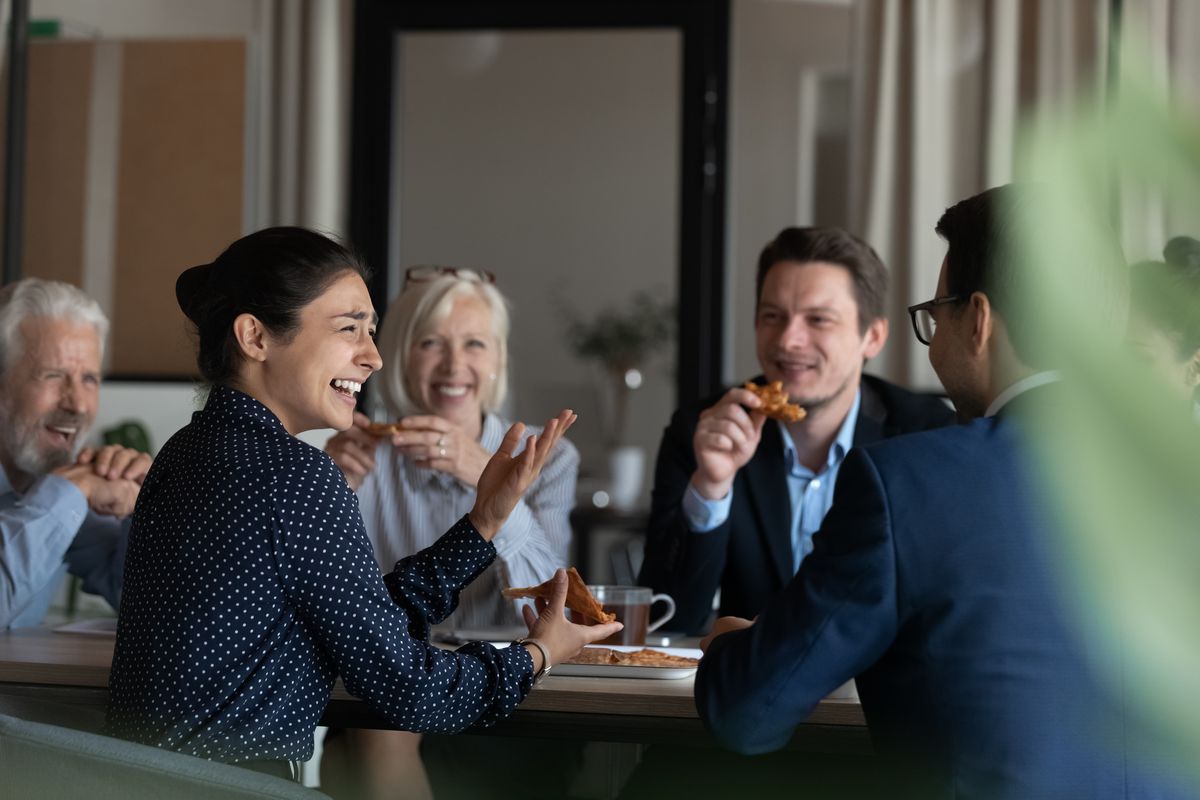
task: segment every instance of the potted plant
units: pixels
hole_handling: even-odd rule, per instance
[[[644,367],[653,355],[672,344],[675,328],[675,306],[672,302],[660,300],[648,291],[638,291],[624,307],[604,309],[589,321],[573,314],[567,325],[567,343],[577,357],[599,363],[605,378],[608,412],[603,420],[604,440],[609,453],[612,482],[610,493],[615,507],[624,508],[632,506],[640,494],[645,460],[644,449],[627,443],[630,394],[642,385]]]

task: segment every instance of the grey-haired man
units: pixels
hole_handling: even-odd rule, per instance
[[[84,450],[81,445],[97,413],[102,356],[108,321],[97,304],[80,290],[62,282],[26,278],[0,290],[0,630],[40,624],[66,571],[82,578],[84,590],[101,595],[115,607],[120,589],[127,525],[151,457],[120,446]]]

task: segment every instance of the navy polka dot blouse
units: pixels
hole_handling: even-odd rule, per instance
[[[451,653],[428,645],[428,629],[454,611],[460,590],[494,561],[495,550],[464,517],[432,546],[398,563],[391,574],[381,577],[365,533],[355,497],[331,458],[290,435],[266,406],[235,390],[215,386],[203,411],[164,445],[140,492],[130,535],[110,688],[108,728],[113,735],[218,761],[310,758],[313,733],[337,677],[398,729],[449,733],[491,724],[511,713],[531,688],[533,663],[524,646],[496,649],[484,643],[471,643]]]

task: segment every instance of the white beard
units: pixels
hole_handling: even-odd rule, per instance
[[[13,465],[24,474],[36,480],[57,468],[73,463],[82,449],[86,427],[80,422],[73,446],[69,449],[61,449],[41,450],[36,441],[39,429],[44,423],[44,418],[38,420],[35,425],[21,425],[13,424],[12,416],[5,407],[4,412],[5,424],[0,424],[0,447],[9,457]]]

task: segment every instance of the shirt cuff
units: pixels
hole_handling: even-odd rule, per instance
[[[682,503],[683,513],[690,530],[695,533],[707,533],[722,525],[728,519],[731,506],[733,490],[729,490],[724,497],[716,500],[707,500],[698,493],[693,486],[689,483],[685,492]]]
[[[496,555],[496,550],[492,542],[486,540],[470,521],[469,514],[466,514],[445,534],[439,539],[437,543],[443,542],[452,548],[464,548],[458,552],[468,557],[486,556],[490,559]]]
[[[71,481],[58,475],[50,474],[37,480],[29,490],[18,500],[18,505],[24,505],[39,509],[45,513],[55,517],[66,527],[78,529],[86,519],[88,514],[88,505],[85,496]]]
[[[517,504],[498,533],[492,540],[498,558],[508,560],[522,548],[528,540],[533,521],[533,513],[522,498]]]

